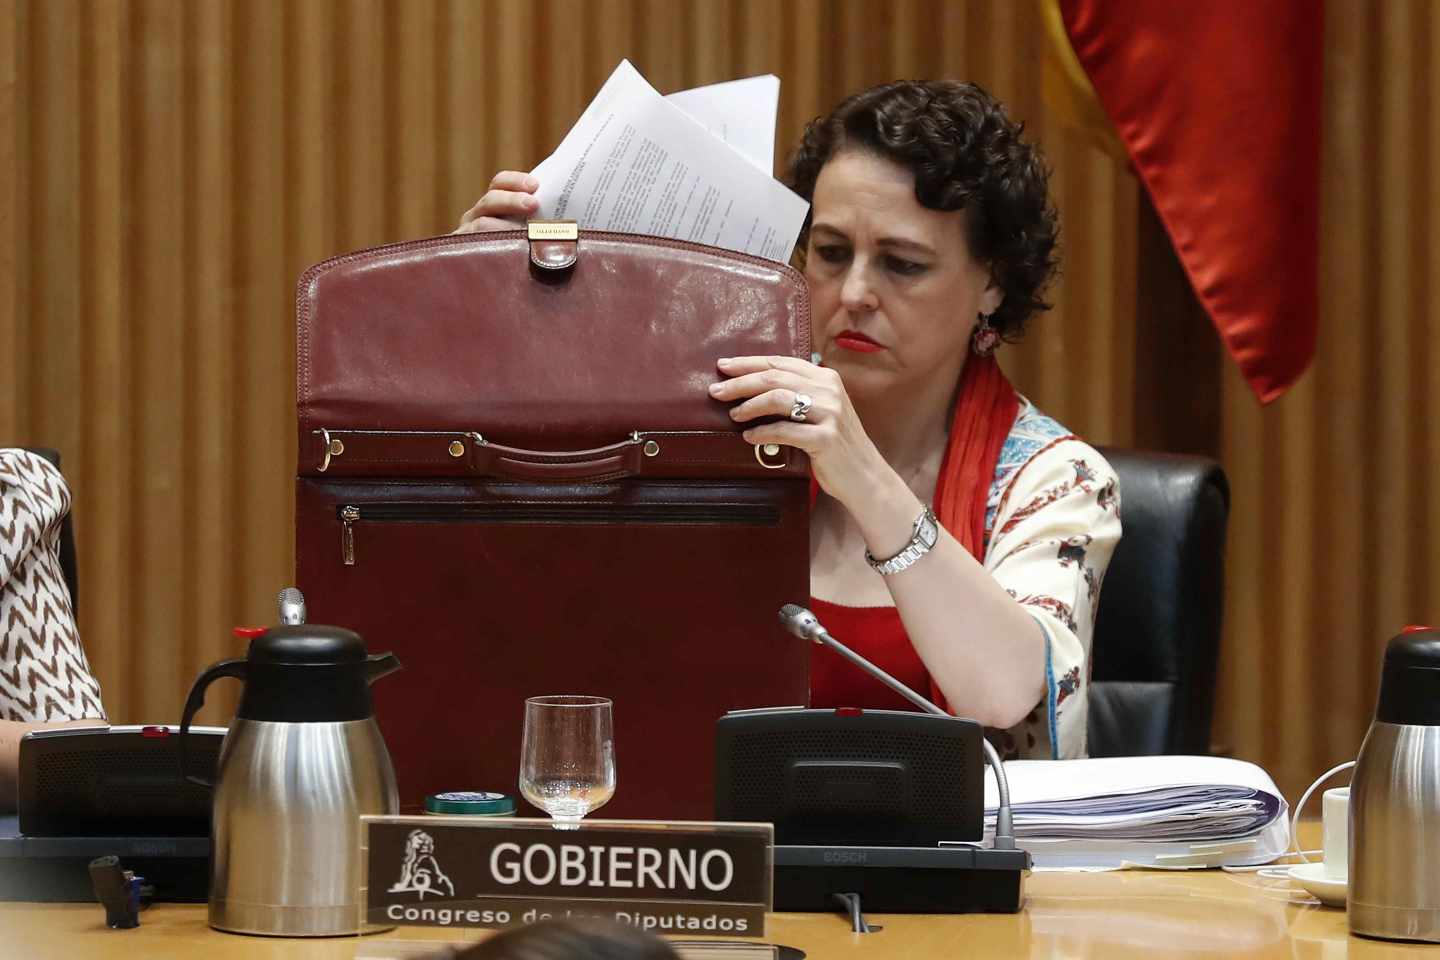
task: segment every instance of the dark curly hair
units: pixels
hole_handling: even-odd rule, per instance
[[[1008,341],[1018,340],[1029,317],[1051,307],[1041,296],[1057,270],[1058,215],[1048,196],[1049,172],[1037,147],[1022,138],[1023,124],[1009,120],[1002,104],[976,84],[950,81],[898,81],[870,88],[844,100],[827,115],[810,121],[790,162],[788,183],[803,198],[811,201],[821,168],[843,149],[861,149],[896,162],[914,173],[916,200],[926,208],[943,211],[966,210],[967,239],[972,256],[989,268],[993,282],[1004,292],[1003,301],[990,319],[999,334]],[[797,248],[805,255],[810,224],[808,215]]]

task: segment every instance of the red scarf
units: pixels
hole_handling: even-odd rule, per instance
[[[992,355],[983,357],[971,353],[962,372],[947,447],[935,491],[934,508],[940,522],[980,563],[984,561],[986,510],[989,491],[1003,446],[1019,411],[1019,397]]]
[[[948,441],[934,496],[934,508],[941,525],[979,561],[984,560],[986,510],[989,491],[1003,446],[1018,413],[1020,399],[993,356],[984,357],[971,353],[964,365],[958,386]],[[818,495],[818,485],[811,479],[811,507]]]

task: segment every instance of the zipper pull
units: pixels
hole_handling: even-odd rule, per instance
[[[350,504],[341,508],[340,517],[343,523],[342,530],[342,560],[344,565],[349,566],[355,565],[354,539],[353,524],[360,519],[360,509]]]

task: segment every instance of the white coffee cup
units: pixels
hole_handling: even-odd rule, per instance
[[[1350,787],[1327,789],[1323,795],[1323,829],[1324,873],[1329,879],[1346,880],[1348,875],[1348,848]]]

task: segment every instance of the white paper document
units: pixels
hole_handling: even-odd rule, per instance
[[[775,121],[778,111],[779,79],[772,74],[754,77],[704,86],[670,94],[665,99],[681,109],[706,128],[709,132],[734,148],[768,177],[773,171]]]
[[[1011,795],[1017,844],[1031,852],[1037,867],[1107,867],[1136,866],[1180,868],[1268,863],[1286,852],[1290,841],[1286,802],[1271,778],[1260,767],[1243,761],[1215,757],[1173,756],[1052,761],[1012,761],[1005,764]],[[992,773],[986,769],[986,837],[992,833],[998,798]]]
[[[539,181],[540,217],[576,220],[582,228],[640,233],[708,244],[784,262],[790,258],[809,204],[771,176],[779,80],[769,75],[703,87],[663,97],[626,61],[622,61],[554,152],[531,172]]]

